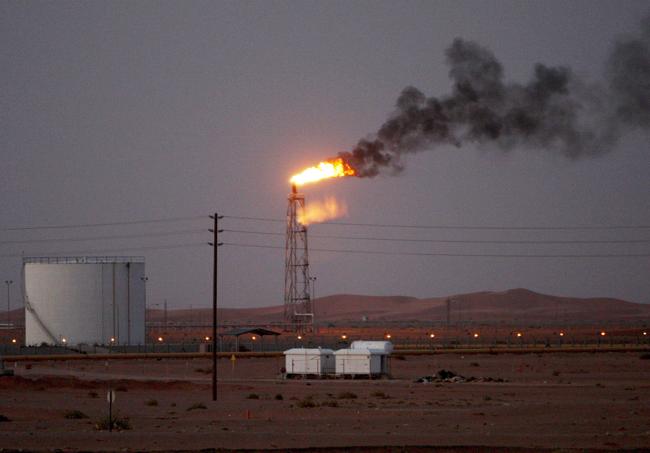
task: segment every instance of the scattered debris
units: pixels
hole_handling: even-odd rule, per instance
[[[476,382],[507,382],[507,380],[501,378],[483,377],[472,377],[474,376],[467,377],[457,374],[449,370],[441,369],[433,376],[424,376],[419,378],[414,382],[419,383],[439,383],[444,382],[453,383]]]

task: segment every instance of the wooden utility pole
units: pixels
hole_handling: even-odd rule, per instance
[[[216,211],[212,217],[214,221],[214,225],[212,230],[213,234],[213,241],[211,244],[213,247],[213,293],[212,346],[212,400],[217,402],[217,308],[218,286],[218,247],[222,245],[222,244],[218,242],[218,233],[222,231],[218,227],[218,220],[224,216],[219,216]]]

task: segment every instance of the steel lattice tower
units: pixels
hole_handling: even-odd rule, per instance
[[[298,332],[312,331],[314,318],[313,308],[310,291],[310,282],[308,252],[307,227],[299,222],[298,217],[299,210],[306,208],[304,195],[297,193],[296,187],[292,184],[292,191],[288,197],[287,220],[285,255],[285,282],[284,305],[284,316],[285,322]]]

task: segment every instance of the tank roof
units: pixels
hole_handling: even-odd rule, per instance
[[[120,263],[145,262],[145,257],[141,256],[45,256],[36,256],[32,257],[23,257],[23,264],[87,264],[110,263]]]

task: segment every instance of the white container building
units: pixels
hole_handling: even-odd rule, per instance
[[[335,371],[335,360],[334,351],[330,349],[314,348],[310,349],[306,348],[294,348],[284,351],[286,375],[290,377],[294,375],[319,375],[333,374]]]
[[[124,257],[44,257],[40,258],[24,258],[23,263],[26,345],[49,344],[70,345],[89,344],[115,344],[128,345],[145,344],[145,267],[144,258]]]
[[[342,349],[335,352],[335,360],[336,374],[340,376],[366,376],[375,377],[389,374],[389,363],[388,358],[393,349],[392,343],[384,341],[354,341],[349,349]]]
[[[393,344],[389,341],[370,341],[358,340],[352,342],[350,348],[353,349],[367,349],[375,353],[389,355],[393,350]]]

